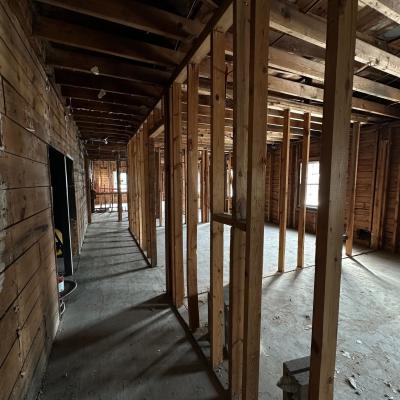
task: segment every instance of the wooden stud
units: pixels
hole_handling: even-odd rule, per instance
[[[352,89],[357,17],[357,0],[328,0],[328,6],[325,83],[323,129],[321,140],[319,203],[317,221],[316,263],[315,272],[312,341],[311,346],[311,359],[309,393],[309,400],[333,400],[336,353],[339,305],[344,223],[344,218],[346,183],[345,177],[347,168]]]
[[[399,220],[400,222],[399,214],[400,216],[400,162],[398,166],[397,177],[395,196],[395,204],[394,209],[395,209],[393,221],[393,234],[391,246],[393,252],[396,252],[398,247],[398,240],[400,225]]]
[[[262,280],[263,270],[264,235],[265,174],[266,154],[266,133],[265,128],[267,120],[266,103],[268,72],[268,56],[269,40],[270,0],[251,0],[249,47],[250,51],[249,90],[249,118],[247,183],[246,248],[245,264],[244,325],[243,374],[243,386],[242,391],[244,400],[258,400],[260,345],[261,313]]]
[[[306,215],[307,210],[306,203],[307,190],[308,168],[309,157],[310,147],[310,125],[311,117],[310,113],[304,113],[304,129],[302,145],[302,160],[300,188],[299,201],[298,228],[298,243],[297,266],[299,268],[304,268],[304,243],[305,237]]]
[[[87,209],[87,213],[88,223],[91,224],[92,220],[92,211],[91,200],[92,202],[91,195],[91,183],[89,167],[90,167],[90,162],[86,156],[85,159],[85,171],[86,191]]]
[[[195,331],[199,326],[199,313],[198,298],[197,275],[197,235],[198,213],[198,129],[197,125],[198,101],[198,90],[199,68],[198,64],[188,64],[188,116],[187,139],[187,208],[186,212],[187,234],[187,288],[188,304],[189,324],[190,330]]]
[[[211,35],[212,92],[212,111],[211,150],[211,227],[210,225],[211,233],[210,275],[211,315],[209,315],[210,340],[211,344],[211,361],[213,368],[222,363],[223,359],[224,306],[223,285],[223,234],[224,228],[223,224],[216,222],[212,219],[212,214],[224,212],[224,194],[222,189],[224,184],[224,136],[225,92],[225,63],[224,52],[225,42],[224,33],[214,29]]]
[[[387,185],[389,173],[390,145],[390,134],[385,127],[384,129],[379,132],[375,179],[375,187],[373,205],[372,225],[371,234],[371,248],[378,249],[382,247],[383,223],[384,219],[386,199]]]
[[[148,175],[146,180],[148,187],[148,210],[149,218],[148,222],[149,240],[149,246],[151,262],[152,267],[155,267],[157,264],[157,244],[156,221],[156,204],[157,200],[156,191],[157,182],[156,175],[157,168],[156,167],[156,156],[153,139],[149,138],[148,141]]]
[[[232,215],[234,220],[246,220],[247,180],[248,134],[249,104],[249,70],[250,52],[249,48],[250,32],[250,6],[249,2],[234,1],[234,22],[233,26],[234,32],[234,112],[233,121],[235,128],[233,139],[233,188]],[[230,314],[229,319],[229,389],[230,399],[242,399],[243,362],[244,312],[244,291],[245,269],[246,239],[246,232],[232,226],[231,231],[230,264],[229,307]]]
[[[354,231],[354,225],[355,215],[354,215],[356,200],[356,185],[357,179],[358,161],[359,151],[360,129],[360,123],[357,122],[353,124],[352,136],[351,157],[349,171],[349,184],[350,194],[348,207],[347,212],[347,236],[345,248],[346,248],[346,256],[352,256],[353,247]]]
[[[120,171],[121,167],[120,158],[120,154],[121,153],[117,152],[116,157],[117,181],[117,197],[118,221],[122,223],[122,201],[121,182],[121,175]]]
[[[280,195],[279,200],[280,204],[279,223],[280,223],[279,230],[279,247],[278,270],[280,272],[285,272],[285,261],[286,239],[286,234],[288,218],[288,190],[289,168],[290,136],[290,110],[286,109],[284,112],[284,119],[283,140],[281,148],[281,162],[280,185]]]
[[[173,237],[171,237],[172,242],[171,251],[173,252],[174,292],[174,297],[173,301],[175,306],[179,307],[183,304],[184,292],[183,256],[182,220],[182,169],[181,146],[181,84],[177,83],[173,83],[172,87],[171,122],[170,148],[171,154],[172,182],[171,205],[173,209],[172,218],[172,233]]]

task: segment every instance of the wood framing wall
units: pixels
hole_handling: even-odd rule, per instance
[[[383,218],[380,229],[380,248],[398,251],[400,246],[399,227],[399,204],[400,164],[399,159],[395,156],[400,150],[400,127],[393,125],[392,127],[380,126],[370,126],[361,128],[359,147],[359,154],[357,166],[355,207],[354,212],[354,242],[362,245],[369,246],[370,240],[359,235],[359,230],[371,232],[373,228],[375,196],[379,182],[379,176],[377,176],[379,145],[384,139],[385,132],[391,132],[389,148],[389,161],[386,178],[387,183],[383,182],[380,187],[384,188],[383,192],[385,196],[379,206]],[[279,224],[279,203],[281,152],[281,143],[277,143],[268,146],[269,154],[267,161],[266,186],[265,220],[275,224]],[[288,227],[297,228],[299,207],[298,195],[299,183],[299,174],[301,159],[301,152],[298,158],[290,157],[288,217]],[[307,207],[306,216],[306,232],[316,233],[317,209]],[[320,161],[320,139],[313,137],[310,144],[310,161]],[[293,154],[297,145],[301,149],[301,142],[292,142],[290,150]],[[375,221],[376,219],[377,211],[375,206]],[[293,196],[297,196],[297,201],[294,201]]]
[[[117,172],[116,161],[94,160],[93,163],[93,188],[96,192],[95,204],[100,206],[113,203],[117,205],[117,188],[114,188],[114,181],[113,174]],[[121,173],[127,173],[127,160],[121,160]],[[127,203],[127,193],[122,193],[122,203]],[[115,192],[114,194],[111,192]]]
[[[73,246],[77,252],[82,242],[87,223],[87,212],[83,149],[77,138],[77,131],[68,117],[60,100],[47,80],[45,72],[38,60],[17,18],[7,4],[15,6],[16,2],[0,1],[0,183],[0,333],[0,399],[10,399],[36,398],[53,339],[58,326],[58,296],[55,267],[54,239],[48,155],[48,144],[72,158],[74,163],[74,175],[77,218],[71,222],[73,233]],[[19,18],[26,22],[24,15],[20,14]]]
[[[128,181],[128,211],[129,229],[150,261],[152,266],[157,266],[157,253],[156,220],[157,216],[160,216],[161,204],[160,191],[158,190],[160,186],[155,177],[160,177],[160,165],[159,158],[156,157],[156,152],[159,157],[159,149],[155,150],[153,139],[149,137],[148,123],[146,122],[134,137],[129,141],[127,153],[128,157],[127,165]]]

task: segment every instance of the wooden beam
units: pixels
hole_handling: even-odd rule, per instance
[[[186,81],[187,75],[186,67],[190,62],[199,63],[210,53],[211,45],[211,39],[212,31],[216,29],[221,32],[227,32],[232,25],[232,17],[233,9],[232,0],[224,0],[222,2],[200,34],[189,51],[175,70],[171,78],[171,81],[176,81],[182,83]]]
[[[345,180],[348,155],[348,135],[350,123],[353,72],[357,15],[357,0],[328,0],[328,6],[324,105],[323,132],[321,140],[319,203],[317,225],[316,261],[314,289],[313,323],[311,347],[311,359],[309,393],[309,400],[333,400],[339,304],[344,223],[345,194],[346,180]],[[315,27],[310,25],[311,30]]]
[[[149,135],[148,128],[148,124],[147,119],[143,124],[142,128],[143,142],[143,166],[144,170],[143,177],[143,194],[144,202],[143,206],[144,212],[145,234],[145,238],[147,254],[148,258],[153,259],[152,250],[153,248],[152,243],[151,230],[153,225],[152,224],[150,209],[151,200],[150,195],[151,190],[149,165],[150,150]],[[154,179],[153,179],[151,183],[154,183]]]
[[[325,63],[313,61],[301,56],[273,47],[271,47],[270,50],[269,66],[283,70],[291,73],[296,74],[313,79],[322,83],[324,82]],[[396,88],[359,76],[354,76],[353,81],[353,90],[365,94],[385,99],[397,103],[400,98],[400,90]]]
[[[224,33],[215,29],[212,33],[211,42],[212,86],[212,122],[211,145],[211,175],[210,179],[211,193],[211,224],[210,228],[211,244],[210,267],[211,267],[210,286],[211,303],[209,321],[211,349],[211,363],[214,368],[221,364],[223,360],[224,305],[223,286],[223,237],[224,225],[213,220],[213,214],[224,212],[224,194],[222,189],[224,184],[224,178],[223,174],[224,166],[224,118],[225,112],[224,108],[225,102],[225,63],[224,50],[225,44]]]
[[[172,67],[177,65],[182,59],[183,55],[178,51],[150,44],[119,35],[107,33],[100,30],[85,27],[81,25],[40,16],[35,21],[33,28],[33,32],[35,36],[57,43],[80,48],[147,63]]]
[[[92,212],[95,210],[92,210],[91,201],[91,189],[90,168],[90,163],[87,157],[86,156],[84,160],[85,164],[85,178],[86,190],[87,210],[87,214],[88,224],[92,224]]]
[[[307,187],[308,171],[308,167],[310,147],[310,119],[311,117],[309,113],[304,113],[304,130],[302,144],[302,159],[300,188],[299,201],[298,228],[298,243],[297,266],[299,268],[304,268],[304,243],[305,237],[306,215],[307,208],[306,205]]]
[[[119,122],[118,121],[130,123],[131,124],[137,122],[139,118],[131,115],[123,115],[125,114],[120,115],[110,114],[106,112],[91,110],[80,110],[71,108],[71,114],[74,119],[80,119],[91,120],[101,122],[108,122],[106,121],[115,122]]]
[[[285,4],[277,0],[273,0],[271,12],[271,28],[290,35],[322,48],[326,47],[326,24],[320,19],[309,14],[305,14],[297,10],[293,7]],[[399,57],[388,52],[380,49],[360,39],[356,39],[355,61],[362,63],[394,76],[400,77],[400,61]]]
[[[347,236],[345,248],[346,248],[346,255],[352,257],[354,234],[354,228],[356,197],[357,172],[358,168],[359,145],[360,137],[360,123],[353,123],[352,136],[351,155],[348,178],[349,180],[349,200],[347,212]]]
[[[258,400],[259,382],[261,311],[262,281],[263,269],[265,185],[266,141],[265,125],[267,118],[265,103],[268,84],[268,56],[269,38],[270,0],[251,0],[249,47],[250,51],[249,86],[249,115],[247,189],[246,241],[245,272],[244,313],[245,318],[244,325],[243,381],[242,393],[245,400]]]
[[[376,250],[382,247],[383,239],[383,225],[386,208],[386,201],[389,172],[390,149],[391,143],[391,133],[386,126],[379,131],[378,150],[375,177],[375,187],[373,205],[373,213],[371,235],[371,247]]]
[[[198,88],[199,68],[197,64],[188,64],[188,93],[187,97],[188,105],[187,147],[187,210],[186,214],[187,232],[187,288],[188,304],[189,324],[190,330],[195,331],[199,326],[199,312],[198,297],[197,274],[197,235],[198,213],[198,129],[197,125],[198,109]]]
[[[171,131],[169,132],[171,165],[172,178],[171,185],[171,200],[172,214],[171,229],[172,229],[170,241],[172,255],[173,269],[173,282],[174,292],[173,303],[176,307],[180,307],[183,303],[184,293],[183,254],[182,221],[182,170],[181,147],[181,103],[180,101],[181,87],[180,83],[174,83],[170,90],[171,103],[170,110],[170,115]]]
[[[98,75],[125,79],[135,81],[162,85],[166,84],[172,73],[152,67],[139,66],[125,59],[111,57],[106,55],[85,53],[76,49],[61,49],[52,47],[47,49],[46,56],[46,64],[64,69],[78,71]]]
[[[133,28],[156,34],[176,40],[187,41],[198,35],[204,26],[198,21],[186,18],[140,2],[124,0],[114,0],[111,2],[107,0],[38,0],[41,2],[93,17],[99,18],[105,20]]]
[[[283,136],[283,140],[281,150],[281,170],[280,175],[279,218],[279,245],[278,268],[278,272],[284,272],[285,270],[286,235],[287,224],[288,220],[288,204],[289,162],[290,158],[289,154],[290,150],[290,109],[285,110]]]
[[[398,241],[400,226],[400,191],[400,164],[399,162],[397,169],[396,179],[397,179],[396,183],[395,198],[394,212],[393,225],[393,234],[391,246],[393,252],[396,252],[398,248]]]
[[[361,2],[380,13],[397,24],[400,24],[400,3],[396,0],[361,0]]]
[[[246,221],[247,183],[248,145],[249,95],[250,37],[250,3],[241,1],[234,1],[233,20],[234,50],[234,92],[233,121],[235,132],[233,136],[233,184],[232,217],[235,221],[242,220]],[[244,316],[244,292],[245,270],[246,240],[246,232],[234,225],[231,229],[230,270],[229,297],[230,301],[229,326],[229,393],[230,399],[242,399],[243,364]]]
[[[201,192],[201,222],[204,223],[209,222],[209,161],[208,150],[203,150],[201,153],[201,188],[200,186]]]
[[[122,201],[121,182],[121,175],[120,171],[121,167],[120,162],[120,154],[118,151],[116,154],[116,161],[117,181],[117,194],[118,222],[122,222]]]
[[[98,101],[106,97],[108,92],[128,95],[132,98],[137,97],[141,99],[142,97],[149,98],[148,101],[153,101],[160,96],[162,90],[160,86],[145,83],[122,79],[113,78],[105,76],[97,76],[75,71],[68,71],[61,69],[55,69],[55,77],[56,83],[65,86],[70,86],[90,89],[101,90],[107,93],[99,93]]]
[[[156,176],[157,178],[157,174],[156,155],[154,144],[154,140],[148,136],[148,174],[146,182],[148,186],[148,209],[149,219],[148,223],[149,235],[149,247],[151,258],[151,266],[153,267],[157,266],[158,257],[157,256],[157,242],[156,219],[156,208],[157,194],[156,190],[158,186]]]
[[[154,100],[150,98],[121,93],[117,93],[109,91],[102,92],[100,98],[99,95],[101,89],[95,88],[86,88],[77,86],[61,85],[61,94],[68,99],[74,99],[98,102],[119,106],[123,105],[133,106],[137,108],[142,115],[154,104]]]
[[[127,115],[130,117],[143,117],[144,108],[139,106],[125,105],[117,105],[99,101],[95,101],[79,99],[73,99],[67,103],[71,108],[73,114],[76,110],[77,112],[84,111],[103,112],[108,114],[108,116]]]

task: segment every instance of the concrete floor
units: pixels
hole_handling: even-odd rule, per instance
[[[363,399],[368,400],[391,398],[400,400],[400,257],[382,252],[361,255],[343,261],[340,313],[336,367],[335,400]],[[275,385],[281,375],[283,361],[309,355],[310,351],[314,268],[308,268],[298,272],[291,272],[266,278],[263,283],[260,389],[260,399],[282,399],[282,391]],[[348,380],[351,376],[356,381],[360,394],[350,387]]]
[[[371,252],[356,246],[353,258],[344,257],[342,281],[336,371],[335,400],[363,399],[367,400],[400,398],[400,257],[386,252]],[[297,242],[297,231],[287,230],[286,274],[276,274],[279,230],[277,226],[265,225],[265,241],[262,317],[260,382],[260,399],[282,400],[282,392],[276,385],[282,373],[282,362],[310,354],[314,269],[315,235],[306,235],[305,248],[305,260],[308,268],[296,272]],[[209,290],[209,224],[200,224],[199,228],[198,269],[199,293]],[[225,242],[224,281],[226,285],[229,281],[229,230],[225,229]],[[200,294],[200,313],[203,326],[207,326],[207,298],[205,294]],[[163,246],[164,228],[158,228],[159,246]],[[348,384],[348,378],[354,379],[359,389],[359,394]],[[226,384],[226,372],[217,370],[222,382]],[[208,344],[203,339],[198,342],[207,354]],[[187,319],[186,309],[182,309],[181,314]],[[161,262],[164,248],[160,248]]]
[[[199,294],[208,291],[210,287],[210,223],[198,224],[198,282]],[[264,230],[264,261],[263,276],[266,277],[277,273],[279,245],[279,226],[272,224],[266,224]],[[297,246],[298,234],[296,230],[292,229],[287,229],[287,244],[285,257],[286,271],[294,271],[297,267]],[[306,233],[305,238],[305,246],[304,254],[305,266],[313,266],[315,263],[315,235]],[[229,284],[230,240],[230,228],[226,226],[224,228],[224,284]],[[157,234],[158,265],[165,266],[165,227],[157,227]],[[186,274],[186,225],[183,225],[183,258]],[[364,253],[367,250],[359,246],[355,245],[353,254],[355,255]]]
[[[206,364],[192,346],[176,316],[167,304],[163,294],[165,290],[165,274],[162,268],[148,268],[127,229],[126,214],[122,223],[116,222],[116,213],[94,214],[93,222],[88,229],[77,271],[74,276],[78,283],[78,288],[66,302],[66,309],[52,351],[40,398],[42,400],[67,399],[92,400],[128,400],[189,399],[208,400],[222,398],[218,386],[208,372]]]

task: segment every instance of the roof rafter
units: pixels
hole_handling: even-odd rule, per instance
[[[202,23],[198,21],[185,18],[175,14],[141,3],[135,1],[119,0],[50,0],[37,0],[37,1],[87,15],[148,32],[187,42],[200,33],[203,27]]]

